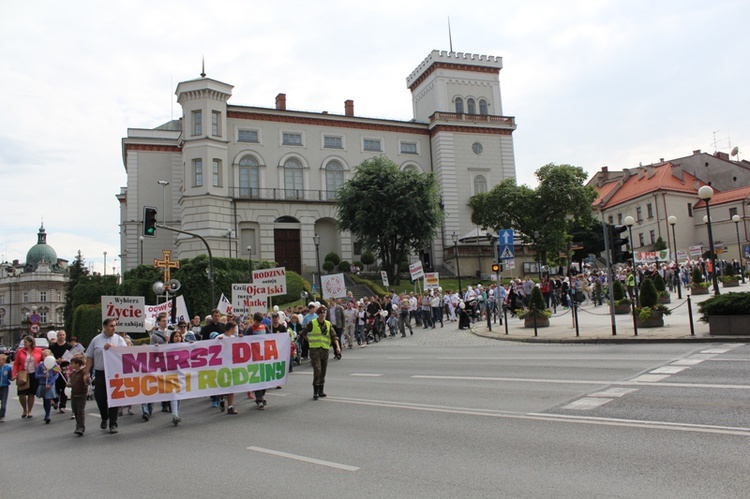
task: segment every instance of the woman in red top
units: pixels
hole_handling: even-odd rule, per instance
[[[23,338],[23,348],[16,353],[12,371],[12,379],[17,379],[18,373],[22,371],[26,371],[30,382],[28,388],[17,391],[19,401],[23,411],[22,418],[33,418],[32,411],[34,403],[34,399],[38,384],[34,374],[37,366],[42,362],[42,349],[35,347],[35,339],[31,336],[27,336]]]

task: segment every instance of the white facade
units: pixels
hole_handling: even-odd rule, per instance
[[[314,272],[317,266],[313,235],[321,235],[320,257],[332,251],[351,263],[362,251],[349,234],[337,231],[333,196],[361,162],[383,154],[403,168],[437,175],[446,221],[429,248],[420,257],[431,267],[443,266],[443,248],[453,232],[464,233],[471,227],[468,199],[477,192],[487,191],[506,178],[516,178],[512,136],[515,125],[513,118],[501,116],[499,72],[502,67],[501,58],[434,51],[406,80],[413,96],[415,119],[409,122],[355,117],[353,101],[346,101],[344,115],[287,111],[283,93],[277,96],[275,109],[229,105],[233,86],[205,77],[177,84],[176,95],[183,110],[182,119],[155,129],[130,128],[123,142],[123,158],[128,180],[118,196],[121,203],[121,254],[123,271],[154,260],[164,248],[173,250],[176,258],[192,257],[207,252],[198,238],[159,229],[156,238],[141,238],[143,205],[158,208],[158,219],[175,228],[199,234],[208,241],[214,256],[267,259],[301,273]],[[457,98],[465,108],[457,109]]]

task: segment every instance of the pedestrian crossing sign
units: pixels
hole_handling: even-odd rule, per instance
[[[501,246],[500,259],[504,260],[507,259],[513,259],[514,257],[513,251],[512,251],[510,246],[502,245]]]

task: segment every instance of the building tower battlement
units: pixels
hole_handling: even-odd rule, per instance
[[[435,66],[439,67],[440,64],[454,66],[473,66],[479,68],[485,68],[497,73],[503,66],[502,61],[502,57],[496,56],[445,51],[433,50],[406,79],[407,87],[411,89],[417,84],[421,76],[426,76],[431,67]]]

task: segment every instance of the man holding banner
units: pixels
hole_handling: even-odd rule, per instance
[[[92,339],[86,352],[86,372],[91,372],[92,367],[95,373],[94,386],[94,396],[99,409],[102,421],[100,425],[101,429],[106,429],[109,423],[109,431],[113,434],[118,432],[118,427],[117,420],[119,409],[116,407],[108,407],[106,376],[105,378],[104,356],[103,352],[113,346],[127,346],[125,340],[120,336],[115,334],[116,328],[116,319],[108,318],[103,321],[103,328],[101,333]]]

